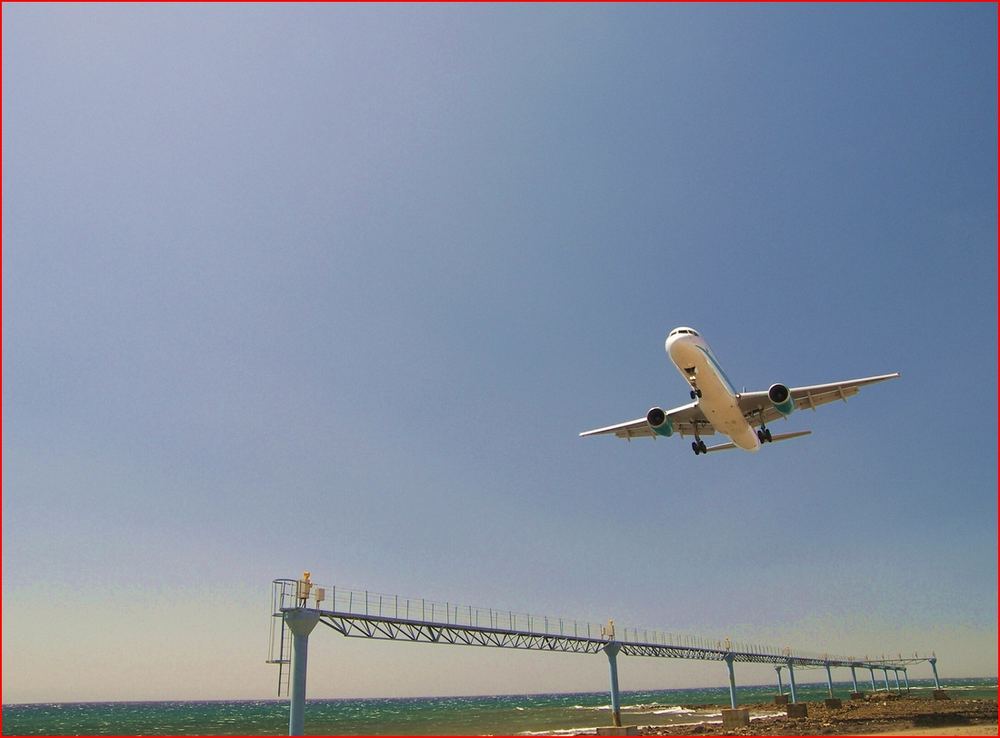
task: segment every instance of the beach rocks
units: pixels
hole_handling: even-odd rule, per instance
[[[746,705],[752,716],[756,715],[748,727],[726,730],[721,723],[716,723],[682,726],[668,726],[644,727],[640,733],[644,735],[758,735],[767,736],[798,735],[860,735],[925,727],[939,727],[981,725],[997,727],[997,701],[988,699],[956,700],[940,701],[910,697],[894,700],[884,700],[884,694],[881,700],[847,702],[839,709],[828,709],[820,702],[808,702],[807,717],[796,719],[774,715],[772,704]]]

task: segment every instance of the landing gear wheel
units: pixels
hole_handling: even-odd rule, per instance
[[[772,435],[770,430],[765,428],[763,432],[765,438],[767,442],[771,442],[772,440]]]
[[[759,442],[762,443],[766,442],[766,439],[763,431],[757,429],[756,434]]]
[[[701,390],[696,388],[697,389],[692,389],[690,392],[690,397],[692,400],[697,398],[701,398],[702,394]]]
[[[700,441],[692,441],[691,445],[692,449],[696,456],[701,453]]]
[[[706,445],[703,440],[699,440],[698,442],[699,448],[702,454],[703,454],[707,453],[707,449]]]

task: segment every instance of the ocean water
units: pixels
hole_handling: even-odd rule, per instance
[[[306,710],[306,733],[348,735],[507,735],[570,732],[611,724],[608,692],[462,697],[308,700]],[[246,701],[123,702],[4,705],[2,709],[2,734],[7,735],[287,735],[288,717],[287,700]],[[623,723],[643,725],[721,721],[719,706],[728,706],[729,696],[727,687],[622,692]],[[943,685],[954,697],[997,699],[997,680],[993,678],[947,680]],[[737,696],[741,704],[770,703],[776,690],[774,685],[739,687]],[[825,683],[796,685],[799,701],[820,700],[828,696]],[[911,695],[931,697],[932,680],[911,680]],[[846,698],[851,690],[850,682],[835,682],[835,695]],[[762,707],[752,711],[751,716],[781,713],[778,709]]]

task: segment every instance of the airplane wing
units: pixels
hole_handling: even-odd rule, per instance
[[[716,431],[700,409],[697,402],[693,402],[686,405],[675,408],[666,412],[667,417],[672,421],[674,430],[681,435],[694,435],[694,428],[696,423],[699,436],[714,435]],[[618,437],[630,440],[639,437],[654,437],[658,435],[651,429],[645,416],[637,419],[580,433],[580,437],[604,434],[613,434]],[[766,401],[766,391],[764,395]]]
[[[899,377],[899,372],[894,373],[825,384],[791,388],[790,392],[796,409],[814,409],[819,406],[837,400],[845,401],[858,393],[860,387]],[[752,425],[756,427],[762,423],[766,424],[783,417],[774,407],[768,398],[767,390],[755,392],[745,392],[739,395],[740,407]]]

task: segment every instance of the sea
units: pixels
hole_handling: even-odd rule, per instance
[[[305,715],[306,735],[569,735],[611,724],[608,692],[486,696],[307,700]],[[288,700],[241,700],[237,701],[182,701],[13,704],[2,706],[2,735],[288,735]],[[729,706],[728,687],[621,692],[623,723],[639,725],[721,723],[721,706]],[[941,685],[954,697],[997,699],[997,678],[949,679]],[[738,698],[741,704],[752,705],[751,718],[784,713],[769,706],[776,692],[775,685],[739,687]],[[827,697],[826,682],[797,685],[798,701],[817,701]],[[930,698],[934,685],[932,680],[910,680],[911,695]],[[834,695],[847,699],[851,690],[851,682],[835,682]]]

